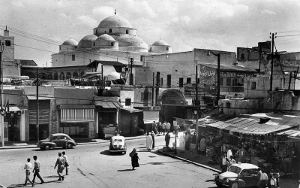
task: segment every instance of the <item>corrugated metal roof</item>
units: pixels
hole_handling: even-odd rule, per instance
[[[40,96],[39,95],[38,100],[50,100],[55,98],[53,97],[44,97]],[[29,100],[35,100],[38,98],[35,96],[27,96]]]
[[[122,108],[122,106],[119,102],[115,101],[95,101],[95,105],[98,106],[102,106],[104,108]]]
[[[298,125],[285,125],[275,124],[271,122],[270,123],[260,124],[258,120],[249,118],[235,118],[222,123],[221,121],[214,123],[211,124],[207,124],[207,126],[214,127],[220,129],[224,129],[232,132],[236,132],[244,134],[255,134],[260,135],[273,133],[282,131],[296,127]]]

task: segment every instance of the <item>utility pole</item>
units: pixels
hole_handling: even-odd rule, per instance
[[[153,71],[153,81],[152,94],[152,106],[154,106],[154,99],[155,93],[154,95],[155,91],[155,74]]]
[[[275,35],[278,33],[270,33],[271,36],[269,37],[272,39],[271,44],[271,68],[270,83],[270,91],[272,91],[273,86],[272,81],[273,83],[273,71],[274,55],[274,43]]]
[[[37,142],[39,142],[39,97],[38,99],[39,91],[38,87],[39,85],[39,71],[37,66],[36,77],[36,119],[37,117],[36,122],[36,128],[37,134],[36,132],[37,138]]]
[[[132,58],[130,58],[130,65],[131,63],[130,67],[131,65],[130,72],[130,81],[129,85],[133,85],[133,72],[132,74],[133,63],[134,59]]]
[[[196,106],[196,110],[195,108],[196,112],[196,152],[198,155],[198,147],[199,143],[198,142],[199,137],[198,122],[199,116],[198,103],[199,105],[198,100],[198,63],[199,62],[195,61],[196,65],[196,87],[195,85],[196,93],[196,100],[194,105]]]
[[[3,75],[2,58],[2,54],[4,50],[4,42],[3,44],[0,40],[0,80],[1,78],[0,82],[1,86],[0,85],[1,98],[0,98],[1,100],[0,105],[1,103],[1,108],[2,110],[3,102],[4,101],[3,98],[4,98],[3,95]],[[1,122],[1,138],[2,146],[3,148],[5,144],[4,143],[4,117],[2,113],[4,112],[1,111],[1,116],[0,114]]]

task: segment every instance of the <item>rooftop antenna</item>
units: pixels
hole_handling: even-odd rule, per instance
[[[116,14],[116,8],[115,10],[115,16]]]

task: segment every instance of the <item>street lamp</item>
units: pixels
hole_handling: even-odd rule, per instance
[[[1,100],[0,102],[1,108],[2,110],[3,102],[4,101],[3,98],[4,98],[3,95],[3,75],[2,58],[2,54],[4,50],[4,42],[2,42],[0,41],[1,42],[0,45],[0,80],[1,78],[0,83],[1,81],[0,86],[0,91],[1,95],[0,99]],[[0,116],[1,122],[1,137],[2,147],[4,147],[4,114],[2,114],[2,111]]]

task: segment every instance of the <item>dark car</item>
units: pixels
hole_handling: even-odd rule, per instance
[[[47,139],[41,140],[38,142],[37,147],[38,147],[42,150],[55,149],[53,148],[60,147],[68,149],[72,149],[76,144],[75,140],[72,139],[69,135],[62,133],[54,133],[56,134],[51,134]]]

